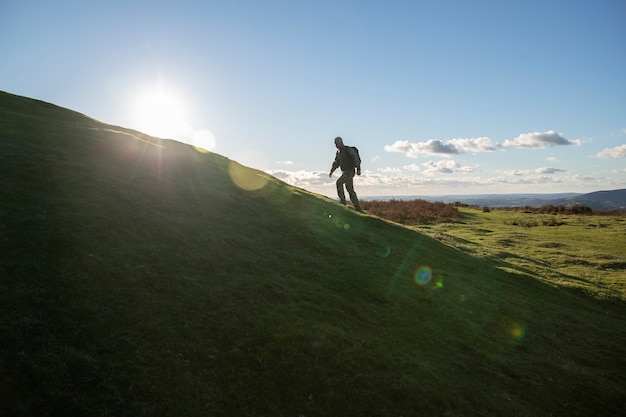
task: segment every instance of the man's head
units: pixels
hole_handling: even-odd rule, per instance
[[[335,146],[338,148],[340,148],[344,146],[343,141],[344,140],[340,137],[336,137],[334,140]]]

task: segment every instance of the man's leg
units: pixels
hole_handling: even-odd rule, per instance
[[[347,174],[349,173],[343,172],[336,182],[337,192],[339,199],[340,203],[344,205],[346,204],[346,200],[344,190],[344,185],[348,179]]]
[[[357,211],[362,212],[362,210],[359,203],[358,198],[354,189],[353,179],[354,177],[354,172],[346,182],[346,188],[350,197],[351,202],[352,202],[354,207]]]

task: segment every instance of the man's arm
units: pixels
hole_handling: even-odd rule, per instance
[[[337,152],[335,159],[331,167],[330,174],[329,172],[329,177],[333,177],[332,176],[334,172],[339,166],[339,153]]]

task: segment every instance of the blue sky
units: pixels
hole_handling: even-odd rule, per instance
[[[0,90],[52,102],[109,123],[133,128],[155,135],[198,144],[251,167],[265,170],[292,184],[334,197],[334,180],[327,177],[334,153],[333,137],[340,135],[347,144],[358,146],[363,160],[363,175],[354,182],[360,196],[581,192],[626,188],[626,3],[622,0],[557,1],[553,0],[315,1],[283,0],[233,1],[39,1],[3,0],[0,4]]]

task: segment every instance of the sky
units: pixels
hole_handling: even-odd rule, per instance
[[[346,144],[359,147],[363,172],[354,182],[360,197],[384,197],[522,193],[586,192],[626,188],[626,1],[622,0],[380,0],[221,0],[177,1],[141,0],[78,1],[0,0],[0,90],[50,102],[108,123],[197,145],[273,175],[290,184],[334,198],[335,184],[329,173],[335,154],[334,137],[341,136]]]

